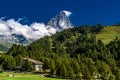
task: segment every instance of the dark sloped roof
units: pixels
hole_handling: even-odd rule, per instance
[[[28,62],[29,61],[33,63],[38,65],[42,65],[44,63],[30,58],[28,58]],[[27,60],[27,58],[24,58],[22,59]]]

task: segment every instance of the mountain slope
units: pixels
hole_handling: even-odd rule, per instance
[[[119,80],[118,78],[120,71],[120,61],[119,63],[120,57],[120,39],[116,38],[114,41],[112,38],[113,38],[118,34],[119,36],[119,28],[117,27],[105,27],[98,25],[100,26],[90,27],[85,26],[69,29],[59,32],[52,36],[47,36],[43,38],[37,40],[31,43],[30,45],[26,46],[19,45],[15,45],[6,53],[9,54],[12,58],[17,57],[17,58],[21,56],[33,58],[38,60],[43,61],[44,65],[43,66],[45,70],[51,69],[50,70],[51,75],[54,75],[61,78],[70,79],[74,79],[79,80],[82,78],[88,80],[92,79],[98,75],[99,76],[98,77],[94,79],[102,79],[111,80],[109,79],[115,80]],[[104,36],[109,38],[113,41],[109,42],[111,43],[105,44],[101,40],[97,40],[95,37],[99,35]],[[80,75],[81,78],[78,79],[78,76],[77,77],[73,77],[74,75]],[[107,35],[111,35],[113,34],[114,35],[112,37]],[[68,74],[73,74],[72,78],[70,75]],[[110,78],[113,77],[117,79]],[[98,72],[94,74],[94,72]],[[65,76],[63,75],[67,75],[69,76]],[[99,77],[100,74],[101,77]]]
[[[62,11],[58,14],[48,22],[48,26],[49,26],[57,30],[58,31],[63,31],[61,30],[72,28],[73,26],[68,17],[70,16],[66,16],[68,15],[63,11]]]
[[[96,35],[96,38],[101,40],[106,44],[107,44],[111,41],[115,39],[116,37],[120,38],[120,26],[107,26],[109,27],[104,27],[104,28],[101,32]]]
[[[0,45],[0,52],[3,51],[1,52],[5,52],[9,49],[7,47],[1,44]]]

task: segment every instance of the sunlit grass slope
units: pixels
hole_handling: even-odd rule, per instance
[[[100,33],[96,35],[96,38],[101,40],[106,44],[115,39],[117,35],[118,38],[120,38],[120,26],[107,26],[109,27],[104,27],[104,28]]]

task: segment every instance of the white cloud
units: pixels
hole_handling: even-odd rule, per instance
[[[5,17],[1,17],[0,20],[0,21],[5,19]]]
[[[23,36],[27,38],[25,39],[31,39],[35,40],[45,36],[45,35],[49,35],[48,36],[52,34],[55,34],[56,33],[56,29],[52,28],[54,27],[48,26],[47,26],[43,23],[39,23],[35,22],[30,25],[24,25],[19,22],[21,20],[23,20],[21,18],[16,21],[13,19],[5,20],[1,18],[0,21],[0,35],[8,35],[6,36],[14,34],[20,35],[24,35]]]
[[[23,18],[18,18],[17,22],[19,22],[23,20]]]
[[[50,34],[54,34],[58,31],[56,29],[50,26],[47,26],[48,32]]]
[[[4,35],[8,35],[10,33],[9,30],[8,26],[3,23],[0,22],[0,34],[2,35],[6,34]]]
[[[72,12],[65,10],[62,11],[66,14],[67,18],[68,17],[72,14]]]

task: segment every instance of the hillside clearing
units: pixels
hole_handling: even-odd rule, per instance
[[[119,39],[120,37],[120,27],[118,26],[107,26],[109,27],[104,27],[104,29],[98,34],[96,36],[97,39],[102,40],[105,44],[109,44],[108,43],[116,38],[116,35]]]

